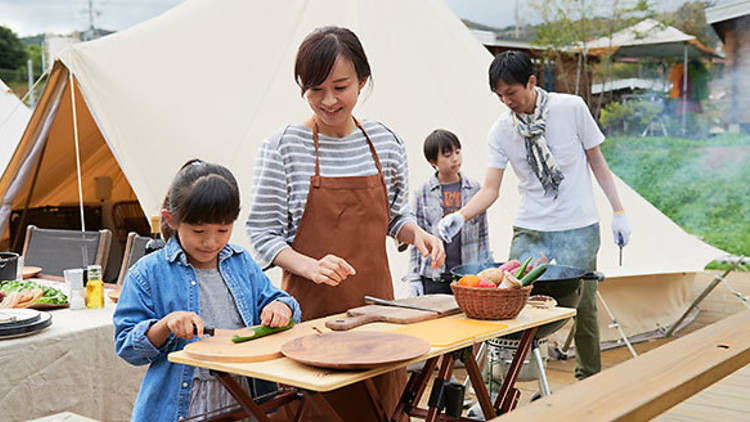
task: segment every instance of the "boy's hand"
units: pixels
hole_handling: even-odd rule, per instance
[[[450,243],[455,236],[459,233],[463,226],[465,221],[463,216],[458,212],[454,212],[443,217],[439,222],[437,226],[437,231],[440,238],[446,243]]]
[[[416,279],[418,280],[412,280],[410,283],[410,295],[413,296],[420,296],[424,295],[424,289],[423,284],[421,279]]]
[[[263,308],[260,315],[262,325],[265,325],[273,328],[287,325],[292,315],[292,310],[285,304],[279,301],[274,301]]]
[[[165,316],[161,321],[163,321],[167,329],[178,337],[185,339],[191,339],[195,336],[194,327],[196,327],[200,338],[203,333],[204,324],[202,319],[194,312],[180,311],[175,311]]]

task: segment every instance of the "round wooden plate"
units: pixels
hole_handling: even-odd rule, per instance
[[[115,303],[117,303],[118,302],[121,290],[120,288],[116,288],[118,289],[113,289],[108,291],[107,296]]]
[[[37,275],[42,271],[42,267],[32,266],[24,266],[23,271],[23,279],[26,279],[31,278]]]
[[[413,336],[393,333],[368,331],[351,331],[347,332],[329,332],[299,337],[281,346],[281,353],[291,359],[311,366],[340,369],[366,369],[376,367],[380,365],[398,362],[418,357],[430,350],[430,346],[427,341]]]

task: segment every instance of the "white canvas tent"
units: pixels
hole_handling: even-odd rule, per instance
[[[385,0],[371,1],[297,0],[284,2],[191,0],[150,21],[98,40],[72,46],[55,64],[46,90],[5,176],[0,181],[0,194],[3,198],[0,224],[6,224],[8,209],[20,207],[27,196],[31,171],[45,140],[47,144],[31,206],[78,201],[69,72],[76,80],[76,106],[81,154],[84,202],[93,201],[93,178],[106,174],[114,177],[113,201],[135,196],[148,216],[157,213],[170,180],[182,163],[193,156],[227,165],[238,178],[243,196],[243,207],[232,241],[249,246],[243,229],[257,149],[264,138],[287,123],[303,121],[310,112],[293,80],[293,62],[298,44],[313,28],[334,24],[352,28],[360,37],[373,67],[374,90],[354,110],[359,118],[381,120],[402,136],[407,145],[412,191],[433,172],[422,156],[422,139],[438,126],[455,131],[463,142],[464,170],[468,176],[482,181],[486,165],[486,133],[499,113],[507,112],[487,87],[487,69],[492,57],[445,4],[438,0]],[[686,233],[618,179],[618,187],[635,232],[625,252],[624,267],[617,267],[617,252],[609,229],[611,212],[599,188],[595,187],[602,223],[601,269],[610,276],[634,276],[699,270],[720,252]],[[507,171],[500,199],[489,212],[491,243],[496,260],[507,259],[513,219],[519,203],[514,175]],[[399,281],[406,271],[408,255],[396,253],[393,242],[389,242],[392,272],[398,296],[407,290]]]
[[[0,80],[0,174],[5,170],[6,166],[12,157],[21,138],[23,132],[27,125],[31,112],[2,80]]]

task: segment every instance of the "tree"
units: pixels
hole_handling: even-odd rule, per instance
[[[611,37],[613,33],[653,13],[648,0],[613,0],[609,2],[604,2],[592,0],[534,0],[530,3],[543,19],[543,23],[537,27],[535,44],[547,47],[558,63],[564,54],[570,54],[571,50],[587,51],[586,43],[595,37],[606,36]],[[601,58],[602,65],[597,67],[595,72],[602,81],[606,80],[612,71],[612,67],[609,63],[610,57],[606,56]],[[579,75],[577,80],[588,74],[590,67],[587,54],[580,54],[579,59]],[[572,92],[569,88],[565,90]]]
[[[25,65],[28,57],[26,47],[13,31],[3,26],[0,26],[0,69],[16,69]]]
[[[699,41],[705,45],[712,47],[718,45],[720,41],[715,32],[707,22],[705,15],[705,9],[714,5],[717,1],[699,1],[694,2],[690,1],[685,2],[680,8],[673,12],[665,12],[660,17],[665,24],[673,26],[687,34],[696,36]]]

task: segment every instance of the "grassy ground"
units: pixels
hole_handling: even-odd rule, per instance
[[[675,138],[634,138],[630,137],[610,138],[601,148],[612,170],[645,198],[688,232],[702,237],[706,242],[733,254],[750,255],[750,135],[724,135],[709,139],[699,140]]]

